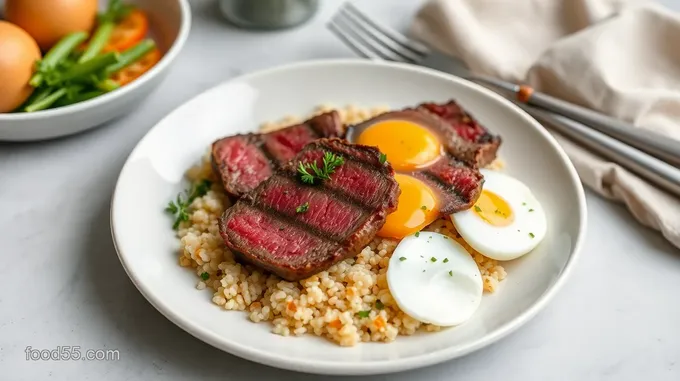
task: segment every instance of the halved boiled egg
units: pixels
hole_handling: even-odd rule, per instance
[[[422,232],[405,238],[398,244],[390,260],[387,273],[388,286],[392,296],[400,308],[408,315],[422,322],[442,326],[451,326],[461,324],[470,318],[480,305],[483,291],[483,283],[480,271],[475,261],[463,247],[452,239],[442,234],[430,232]]]
[[[480,253],[490,258],[503,261],[515,259],[533,250],[545,236],[547,228],[546,216],[541,205],[527,186],[515,178],[496,171],[483,169],[480,171],[484,177],[484,188],[478,200],[471,209],[450,215],[456,229],[463,239],[473,248]]]
[[[409,175],[396,174],[395,178],[400,188],[401,192],[399,197],[397,210],[387,216],[385,224],[377,234],[382,237],[395,238],[399,239],[416,232],[428,225],[438,218],[439,214],[436,195],[431,188],[421,181]]]

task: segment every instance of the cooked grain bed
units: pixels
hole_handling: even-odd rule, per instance
[[[179,264],[193,269],[199,278],[197,289],[209,288],[213,293],[212,301],[226,310],[246,311],[253,322],[269,321],[273,325],[272,332],[286,336],[310,333],[327,338],[343,346],[352,346],[361,341],[391,342],[399,335],[411,335],[419,330],[438,331],[441,327],[421,323],[402,312],[393,299],[387,286],[386,273],[390,257],[397,243],[396,240],[376,238],[353,259],[345,260],[314,276],[298,282],[288,282],[248,265],[237,263],[223,242],[218,230],[218,218],[230,204],[213,173],[210,164],[210,157],[206,154],[201,163],[187,171],[187,178],[193,182],[208,178],[214,182],[212,188],[206,195],[192,202],[190,220],[181,224],[178,233],[181,243]],[[461,239],[449,219],[438,219],[426,229],[448,235],[463,245],[473,256],[482,272],[485,292],[493,292],[506,275],[504,268],[495,261],[478,254]],[[386,111],[387,107],[363,109],[350,106],[339,110],[343,123],[356,123]],[[269,131],[297,122],[300,118],[288,117],[278,122],[265,124],[261,129]],[[326,106],[318,108],[317,113],[328,111],[331,107]],[[370,311],[368,317],[359,317],[360,311]],[[382,310],[375,307],[378,300],[382,302]]]

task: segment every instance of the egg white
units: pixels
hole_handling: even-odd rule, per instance
[[[388,286],[392,296],[402,311],[420,322],[443,326],[451,326],[458,325],[468,320],[480,306],[483,290],[482,276],[476,263],[469,253],[459,244],[449,237],[438,233],[421,232],[417,235],[409,235],[399,243],[391,257],[387,273]]]
[[[533,250],[544,239],[547,229],[547,222],[544,210],[529,188],[518,180],[505,174],[495,171],[484,169],[480,171],[484,177],[484,189],[496,194],[506,201],[514,214],[514,221],[508,226],[499,227],[490,225],[480,218],[472,209],[452,214],[451,219],[456,229],[465,241],[473,248],[482,254],[490,258],[503,261],[515,259]]]

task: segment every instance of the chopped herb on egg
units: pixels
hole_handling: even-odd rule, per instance
[[[380,300],[377,300],[375,304],[376,309],[380,310],[384,309],[385,306],[384,305]]]
[[[422,271],[423,273],[427,271],[425,270]]]
[[[525,206],[527,205],[526,202],[523,202],[522,205]]]
[[[400,261],[404,261],[408,258],[402,256],[402,257],[399,258]]]
[[[449,270],[449,274],[448,272],[449,276],[453,276],[452,270],[450,272]]]
[[[307,202],[305,202],[305,203],[301,205],[296,208],[296,213],[304,213],[308,211],[309,207],[309,203]]]
[[[482,211],[480,207],[476,205],[475,204],[474,208],[476,212],[480,213]]]
[[[430,261],[432,262],[436,262],[437,260],[437,258],[433,257],[431,257]]]
[[[448,263],[449,261],[448,257],[447,259],[446,257],[443,261],[443,263]]]
[[[419,231],[415,233],[415,237],[419,237],[420,233]]]
[[[535,236],[531,231],[528,235],[529,235],[529,237],[533,239]]]
[[[385,164],[386,160],[387,162],[387,158],[386,154],[382,153],[380,153],[379,160],[380,164]]]
[[[200,276],[204,281],[208,280],[210,276],[209,275],[207,272],[203,272]]]
[[[424,204],[422,207],[421,205],[421,209],[425,211],[427,210],[427,208]]]
[[[367,311],[360,311],[356,314],[361,318],[368,318],[370,313],[370,310],[365,310]]]
[[[528,212],[534,212],[534,209],[529,209]]]

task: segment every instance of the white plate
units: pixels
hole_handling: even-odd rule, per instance
[[[402,371],[442,362],[487,346],[520,326],[537,313],[551,299],[570,273],[582,243],[586,225],[586,207],[583,191],[574,168],[553,138],[534,120],[502,97],[471,83],[431,70],[407,65],[354,60],[335,60],[296,64],[247,75],[220,85],[196,97],[166,117],[143,138],[128,159],[120,175],[113,198],[111,215],[113,237],[123,266],[138,289],[167,318],[196,337],[220,349],[253,361],[297,371],[332,374],[370,374]],[[278,119],[287,114],[308,114],[317,104],[330,103],[340,105],[353,104],[370,106],[386,104],[395,109],[428,101],[444,101],[454,97],[486,126],[502,136],[504,141],[500,152],[507,165],[507,172],[527,184],[541,201],[548,216],[548,235],[535,251],[519,260],[504,264],[509,275],[493,295],[485,296],[480,308],[471,320],[463,325],[436,333],[424,333],[409,337],[398,337],[395,342],[362,344],[347,349],[315,336],[285,337],[272,334],[270,323],[251,323],[244,312],[226,311],[210,302],[212,292],[195,290],[196,278],[194,273],[178,265],[178,242],[170,226],[172,220],[162,211],[168,201],[184,188],[183,173],[198,161],[212,141],[222,136],[254,130],[261,122]]]

